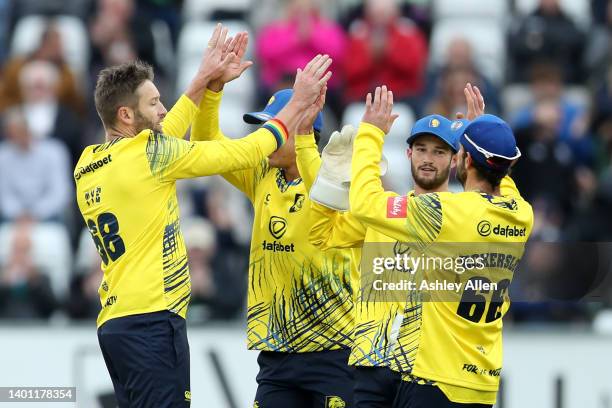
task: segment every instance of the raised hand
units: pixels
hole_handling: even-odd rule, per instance
[[[208,88],[216,92],[222,90],[224,85],[236,79],[241,76],[243,72],[253,65],[253,62],[249,60],[243,61],[248,45],[248,32],[240,32],[235,37],[226,39],[223,49],[222,59],[231,53],[235,55],[225,67],[220,77],[220,78],[212,80],[208,85]]]
[[[469,82],[464,89],[464,93],[466,97],[467,111],[466,119],[471,121],[484,114],[485,112],[485,104],[484,99],[480,91],[477,86],[472,86]],[[462,119],[462,117],[458,117],[458,119]]]
[[[400,116],[392,113],[393,105],[393,93],[388,90],[386,86],[376,87],[374,98],[370,92],[366,98],[366,111],[362,119],[362,122],[371,124],[382,130],[385,134],[389,133],[394,121]]]
[[[315,103],[320,96],[322,88],[326,86],[328,81],[331,77],[332,73],[327,71],[333,60],[327,55],[318,55],[305,66],[304,70],[298,69],[294,85],[294,94],[292,99],[301,106],[308,107]]]
[[[227,49],[227,39],[228,29],[222,26],[222,24],[218,24],[208,42],[206,51],[204,53],[202,60],[195,77],[193,81],[205,86],[211,81],[220,78],[228,65],[237,56],[232,52],[224,53],[224,49]]]

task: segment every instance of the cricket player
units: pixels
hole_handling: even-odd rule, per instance
[[[258,386],[253,406],[261,408],[302,407],[352,407],[353,371],[347,364],[353,326],[353,291],[351,284],[356,268],[349,250],[334,250],[323,253],[308,242],[307,221],[312,214],[305,179],[314,179],[314,174],[303,173],[296,164],[295,139],[320,131],[322,124],[320,113],[324,102],[325,88],[319,88],[320,96],[316,105],[302,111],[300,125],[290,130],[290,137],[285,147],[243,171],[224,173],[223,177],[244,193],[253,205],[254,217],[248,277],[247,345],[250,350],[260,350],[258,361],[260,370],[257,376]],[[192,133],[192,140],[226,140],[218,125],[218,111],[224,85],[241,73],[240,67],[247,63],[236,62],[234,74],[223,75],[222,80],[211,83],[203,98],[202,112]],[[292,93],[285,90],[275,94],[263,111],[244,115],[248,122],[267,120],[286,105]],[[330,57],[318,55],[303,70],[298,70],[297,77],[315,71],[319,77],[329,78],[330,73],[325,74],[331,63]],[[239,42],[246,44],[247,38],[245,33]],[[235,54],[244,55],[239,49]]]
[[[370,93],[366,100],[366,110],[355,141],[351,166],[350,213],[364,225],[396,240],[407,243],[432,245],[442,243],[494,244],[497,252],[479,254],[484,263],[483,275],[491,277],[501,274],[506,276],[495,290],[464,290],[459,301],[426,301],[408,299],[392,360],[392,368],[402,373],[402,381],[393,406],[409,408],[440,407],[490,407],[495,403],[502,361],[501,319],[509,307],[507,287],[533,225],[532,207],[523,199],[507,174],[514,161],[521,156],[512,132],[506,123],[493,115],[482,115],[463,127],[459,141],[457,177],[466,191],[461,193],[440,192],[410,196],[403,196],[382,190],[378,167],[384,138],[396,117],[392,112],[393,94],[384,87],[378,87],[373,97]],[[503,180],[504,194],[499,190]],[[450,281],[460,277],[449,275]]]
[[[197,177],[251,168],[286,143],[289,134],[284,128],[297,126],[299,113],[310,107],[320,95],[320,87],[309,72],[296,79],[293,96],[284,109],[255,132],[241,140],[200,142],[189,142],[181,140],[196,114],[205,88],[222,74],[237,55],[223,51],[228,47],[227,30],[219,24],[210,40],[198,71],[185,93],[168,114],[160,101],[160,96],[153,82],[153,68],[140,62],[133,62],[101,70],[95,89],[95,103],[106,132],[106,143],[85,147],[74,172],[78,205],[102,260],[103,278],[99,291],[102,308],[97,320],[99,342],[120,407],[173,407],[190,405],[189,349],[184,318],[190,298],[190,281],[187,254],[179,226],[179,212],[175,184],[177,179]]]
[[[346,136],[344,127],[342,134],[335,134],[323,151],[323,164],[311,193],[313,214],[310,238],[314,245],[324,250],[331,248],[355,248],[357,259],[361,259],[361,249],[364,243],[373,249],[381,251],[374,256],[381,257],[408,253],[413,249],[370,228],[366,228],[348,212],[340,212],[335,210],[348,210],[348,187],[346,183],[330,182],[334,179],[350,180],[350,165],[352,153],[352,138],[356,132]],[[379,408],[392,406],[401,382],[400,374],[389,369],[400,325],[403,319],[405,300],[400,297],[383,298],[384,293],[374,299],[364,299],[364,293],[360,290],[356,310],[356,322],[354,340],[349,363],[356,367],[355,404],[358,408]],[[448,190],[450,170],[455,167],[458,144],[459,129],[469,121],[463,120],[451,121],[439,115],[429,115],[416,122],[407,141],[408,145],[407,155],[410,162],[415,189],[406,194],[412,196]],[[467,118],[472,119],[484,114],[484,100],[478,88],[468,83],[464,90],[468,107]],[[298,164],[302,161],[320,163],[315,145],[310,143],[310,149],[298,146]],[[340,191],[333,190],[335,185],[341,187]],[[366,293],[370,296],[377,293]]]

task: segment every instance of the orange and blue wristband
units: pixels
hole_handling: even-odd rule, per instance
[[[277,144],[277,149],[283,146],[288,138],[289,134],[288,130],[284,123],[278,119],[273,119],[264,123],[262,127],[266,129],[271,132],[274,136],[276,140]]]

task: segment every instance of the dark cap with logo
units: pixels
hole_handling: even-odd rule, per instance
[[[507,171],[513,161],[521,156],[521,153],[517,146],[515,137],[509,125],[500,118],[494,115],[485,114],[468,123],[461,134],[459,141],[463,147],[471,156],[475,161],[492,170],[501,171]]]
[[[448,119],[441,115],[433,114],[424,117],[416,121],[407,140],[407,144],[411,145],[418,136],[428,134],[436,136],[442,140],[456,153],[459,149],[458,141],[455,135],[450,130],[451,123]]]

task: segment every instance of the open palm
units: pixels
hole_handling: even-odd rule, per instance
[[[221,76],[218,80],[224,84],[232,81],[241,76],[244,71],[254,64],[252,61],[243,61],[244,56],[245,56],[248,44],[248,33],[243,32],[238,34],[233,38],[228,39],[224,51],[224,56],[233,53],[233,55],[229,63],[225,68]]]

